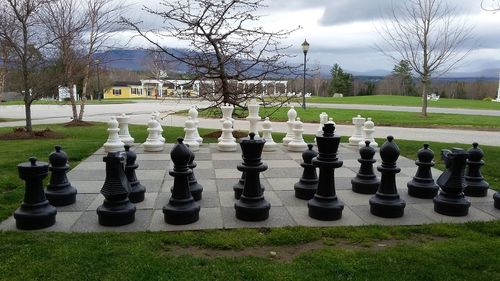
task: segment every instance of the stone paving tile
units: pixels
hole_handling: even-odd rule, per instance
[[[241,154],[237,153],[229,152],[225,152],[227,153],[219,153],[211,154],[211,160],[242,160],[242,158]]]
[[[438,213],[434,211],[434,206],[433,202],[428,204],[416,204],[415,207],[417,209],[428,216],[433,218],[436,222],[455,223],[461,223],[469,221],[487,221],[494,220],[495,217],[475,207],[474,203],[469,209],[469,214],[464,217],[458,217],[446,216]]]
[[[217,188],[215,179],[198,179],[197,182],[203,186],[203,192],[217,192]],[[168,191],[170,190],[165,190]]]
[[[301,175],[303,170],[300,166],[295,168],[270,168],[262,173],[266,178],[289,178],[290,176],[297,175]]]
[[[339,200],[341,200],[345,204],[350,206],[359,205],[366,205],[369,203],[369,199],[374,196],[370,194],[361,194],[353,192],[350,190],[339,190],[335,192]]]
[[[295,192],[293,191],[275,191],[276,194],[281,201],[284,206],[291,207],[307,207],[307,204],[308,200],[306,200],[300,199],[295,197]]]
[[[52,232],[70,232],[72,227],[82,214],[82,212],[68,212],[58,211],[56,217],[56,223],[52,226],[47,228],[35,230],[20,230],[16,228],[16,223],[14,217],[12,216],[0,223],[0,231],[12,231],[16,230],[28,232],[33,232],[40,231],[47,232],[45,231]]]
[[[224,228],[247,228],[270,227],[277,227],[292,226],[296,225],[295,221],[292,218],[288,212],[285,207],[271,207],[269,217],[267,220],[258,222],[250,222],[244,221],[237,219],[235,215],[235,211],[234,207],[229,207],[225,208],[222,208],[222,212],[223,224]]]
[[[487,195],[484,197],[476,197],[468,196],[467,199],[471,202],[473,203],[478,202],[494,202],[493,195],[497,192],[489,188]]]
[[[175,225],[167,224],[164,220],[164,215],[162,210],[156,210],[153,215],[151,222],[147,230],[152,231],[183,231],[188,230],[211,229],[219,229],[223,228],[222,216],[220,208],[205,208],[201,207],[199,215],[199,220],[195,223],[184,225]]]
[[[421,206],[417,204],[415,205],[407,204],[404,213],[403,217],[397,218],[383,218],[370,214],[370,205],[364,205],[350,206],[354,213],[360,217],[365,223],[369,224],[392,225],[413,225],[426,224],[436,222],[435,220],[428,216],[421,209],[416,207]]]
[[[270,160],[293,160],[288,153],[285,153],[280,151],[278,152],[264,152],[262,155],[262,159],[264,162]]]
[[[157,180],[165,178],[166,170],[136,170],[136,175],[139,181],[140,180]]]
[[[138,154],[137,159],[139,161],[159,161],[163,161],[170,160],[170,156],[169,154],[157,153],[152,153],[148,154]]]
[[[68,212],[83,211],[87,210],[91,203],[97,198],[98,194],[82,194],[78,193],[76,197],[76,201],[75,203],[70,205],[57,207],[57,211],[60,212]]]
[[[84,161],[80,163],[74,168],[72,169],[85,170],[99,170],[101,171],[105,169],[105,167],[106,163],[101,161],[102,162],[88,161]]]
[[[268,165],[269,168],[297,168],[301,166],[295,161],[293,160],[268,160],[263,162]]]
[[[237,165],[242,163],[242,160],[213,160],[212,163],[213,168],[218,169],[232,169],[236,170]],[[239,173],[241,173],[240,171]]]
[[[196,173],[197,169],[212,169],[214,168],[212,162],[213,161],[201,160],[199,161],[195,159],[195,164],[196,162],[197,166],[194,170]]]
[[[267,180],[272,188],[272,189],[276,191],[281,190],[289,190],[293,191],[294,189],[294,185],[297,181],[298,183],[298,179],[288,178],[267,178]]]
[[[303,207],[287,206],[286,208],[291,215],[295,222],[299,225],[319,227],[338,226],[356,226],[366,224],[363,220],[354,213],[350,208],[345,206],[342,215],[341,219],[333,221],[323,221],[314,219],[308,216],[308,207]]]
[[[70,182],[79,181],[87,181],[90,179],[96,181],[104,181],[105,179],[105,170],[83,170],[77,169],[79,170],[74,170],[70,171],[67,175],[68,179]]]
[[[500,209],[497,209],[495,208],[493,203],[491,202],[487,203],[476,203],[475,202],[474,207],[488,214],[497,218],[498,219],[500,219]]]
[[[139,170],[167,170],[167,169],[170,165],[170,161],[162,160],[157,161],[151,160],[137,160],[136,163],[140,166],[136,169]]]
[[[215,177],[218,179],[239,179],[241,176],[241,172],[233,168],[234,169],[215,169]]]
[[[131,232],[144,231],[150,226],[153,210],[137,210],[135,214],[135,219],[133,223],[127,225],[116,227],[103,226],[98,223],[98,216],[96,211],[88,211],[84,212],[81,216],[71,228],[71,231],[76,232]]]
[[[83,181],[70,180],[71,184],[77,189],[78,194],[89,193],[95,193],[95,194],[99,193],[104,183],[104,180],[96,181],[87,181],[83,180]]]
[[[197,169],[195,170],[196,178],[199,180],[211,179],[215,179],[215,173],[213,169]],[[170,176],[171,175],[167,176],[170,177]],[[173,179],[172,176],[171,178]]]
[[[159,180],[145,180],[141,179],[140,182],[146,188],[146,192],[159,192],[162,186],[163,181],[161,179]]]
[[[195,161],[207,161],[212,160],[212,154],[208,153],[199,153],[195,152]]]

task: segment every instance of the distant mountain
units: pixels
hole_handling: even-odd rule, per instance
[[[116,68],[125,69],[133,71],[138,71],[147,70],[148,58],[149,55],[147,50],[139,49],[116,49],[96,54],[96,58],[100,60],[101,64],[109,68]],[[441,77],[444,79],[483,79],[487,80],[498,79],[500,71],[500,60],[478,60],[465,66],[472,71],[463,71],[451,72]],[[392,70],[379,69],[364,71],[345,70],[355,76],[382,77],[390,74]],[[320,74],[323,78],[330,78],[331,65],[314,65],[310,68],[319,68]],[[176,63],[169,66],[175,69],[172,71],[183,73],[187,71],[187,66],[180,63]],[[173,49],[174,53],[181,55],[187,51],[186,49]]]

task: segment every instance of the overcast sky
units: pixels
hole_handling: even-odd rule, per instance
[[[305,0],[270,0],[265,3],[269,6],[261,12],[267,16],[262,18],[262,25],[268,29],[291,28],[302,26],[283,43],[296,45],[289,50],[297,53],[296,62],[301,62],[303,58],[300,44],[306,39],[311,44],[308,56],[310,64],[318,64],[331,65],[338,63],[345,69],[355,71],[367,71],[379,69],[391,69],[395,63],[374,48],[374,44],[381,43],[380,35],[376,32],[376,28],[380,26],[384,20],[384,16],[390,12],[392,4],[397,5],[403,0],[318,0],[311,1]],[[457,15],[465,18],[474,28],[473,34],[474,39],[473,43],[478,46],[469,56],[456,71],[475,71],[487,68],[500,68],[500,13],[493,13],[482,10],[480,6],[481,0],[445,0],[457,6]],[[146,12],[139,12],[142,4],[154,7],[160,7],[157,0],[150,0],[137,4],[132,5],[132,17],[139,18],[151,25],[162,25],[161,21],[153,19]],[[173,40],[166,43],[172,47],[185,47],[183,43]],[[131,45],[139,45],[144,44],[136,40]]]

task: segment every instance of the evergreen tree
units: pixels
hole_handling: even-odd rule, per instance
[[[401,60],[399,63],[394,66],[392,73],[397,79],[399,82],[400,90],[400,94],[405,95],[415,95],[416,91],[413,79],[412,72],[412,68],[409,62],[405,60]]]
[[[344,71],[337,63],[331,68],[331,76],[332,76],[329,87],[328,92],[331,97],[336,93],[341,93],[344,95],[352,95],[353,81],[353,75]]]

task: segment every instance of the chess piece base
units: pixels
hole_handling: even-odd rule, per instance
[[[457,217],[464,216],[468,215],[468,211],[471,204],[465,197],[455,198],[450,198],[442,194],[438,194],[433,200],[434,204],[434,211],[440,214]]]
[[[309,181],[302,179],[294,185],[295,195],[295,197],[301,199],[305,200],[309,200],[313,198],[317,190],[318,184],[318,180],[311,180]]]
[[[200,184],[196,182],[197,183],[191,184],[190,182],[189,187],[191,194],[195,201],[198,201],[202,199],[202,194],[203,188]]]
[[[24,230],[30,230],[41,229],[49,227],[55,224],[57,211],[55,207],[49,204],[49,200],[45,200],[36,204],[30,205],[23,203],[14,213],[14,217],[16,221],[16,228]]]
[[[135,184],[132,184],[131,182],[131,190],[129,194],[129,198],[130,202],[134,203],[138,203],[144,201],[145,197],[145,192],[146,190],[144,186],[139,183]]]
[[[434,198],[437,194],[439,190],[439,186],[432,180],[428,182],[424,182],[416,181],[414,177],[414,180],[411,181],[407,183],[408,190],[408,194],[413,197],[425,199],[430,199]]]
[[[486,197],[489,188],[489,184],[488,184],[484,181],[478,181],[477,183],[468,181],[470,182],[467,182],[467,185],[464,190],[464,194],[467,196],[476,197]]]
[[[103,204],[97,208],[98,220],[100,225],[107,226],[120,226],[132,223],[135,219],[135,214],[136,210],[135,205],[130,202],[130,201],[126,199],[119,202],[115,202],[111,203],[105,200]]]
[[[231,144],[223,143],[218,143],[217,148],[219,151],[226,152],[232,152],[237,150],[237,143],[235,142]]]
[[[287,148],[288,151],[297,152],[302,152],[306,150],[308,148],[306,143],[296,143],[292,141],[288,143]]]
[[[269,202],[265,200],[263,196],[259,198],[253,198],[250,200],[242,195],[239,201],[235,202],[236,218],[246,221],[262,221],[268,219],[271,206]]]
[[[323,198],[317,195],[315,195],[312,199],[308,201],[308,212],[309,216],[315,219],[325,221],[330,221],[337,220],[341,218],[344,207],[343,203],[335,197],[331,198]]]
[[[356,193],[365,194],[374,194],[377,192],[380,182],[378,178],[376,176],[374,177],[364,179],[362,178],[358,175],[358,176],[352,179],[351,181],[352,187],[352,191]]]
[[[143,145],[145,153],[146,152],[156,152],[163,151],[164,147],[164,144],[161,142],[157,142],[159,143],[144,143]]]
[[[354,146],[359,146],[359,143],[365,140],[361,137],[350,137],[349,140],[349,145]]]
[[[58,188],[54,187],[55,188],[48,187],[45,193],[46,195],[47,200],[49,201],[52,206],[64,206],[73,204],[76,200],[77,191],[76,188],[70,185],[65,186],[67,187],[62,188]]]
[[[371,214],[379,217],[390,218],[396,218],[404,216],[404,209],[407,203],[399,197],[399,195],[389,197],[385,196],[377,196],[377,194],[369,200]]]
[[[169,203],[163,207],[164,219],[166,223],[174,225],[183,225],[193,223],[199,220],[199,214],[200,208],[199,204],[193,201],[184,203],[184,205],[173,205]]]
[[[496,209],[500,209],[500,192],[496,192],[493,196],[494,202],[494,206]]]

